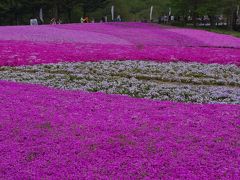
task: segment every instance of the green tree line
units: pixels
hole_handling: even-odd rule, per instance
[[[99,9],[107,7],[108,0],[50,0],[52,1],[46,0],[30,0],[32,1],[26,0],[0,0],[0,25],[5,25],[7,24],[12,25],[27,24],[29,23],[29,19],[34,18],[39,18],[40,8],[43,12],[43,16],[45,23],[49,23],[52,18],[56,18],[56,19],[60,18],[64,20],[64,22],[75,22],[80,20],[80,16],[85,16],[89,13],[95,12]]]
[[[208,15],[211,25],[215,27],[216,16],[223,15],[227,20],[227,26],[231,29],[238,29],[237,24],[238,11],[238,5],[240,5],[240,0],[50,0],[52,1],[46,0],[0,0],[0,25],[8,25],[29,24],[29,18],[39,18],[39,12],[42,7],[45,24],[46,23],[50,23],[51,18],[60,18],[64,23],[79,22],[81,16],[88,16],[98,21],[105,15],[110,16],[111,11],[110,10],[113,4],[115,7],[115,15],[120,14],[123,20],[130,21],[149,20],[149,15],[150,7],[154,5],[153,17],[157,20],[160,16],[169,15],[169,9],[171,9],[171,13],[176,17],[182,17],[182,22],[180,23],[186,24],[185,19],[191,15],[193,25],[197,26],[197,18]],[[178,18],[179,22],[180,18]]]
[[[239,6],[240,4],[240,0],[170,0],[170,4],[173,8],[174,13],[175,11],[175,15],[186,17],[190,15],[192,18],[192,20],[195,27],[197,23],[197,18],[205,15],[209,15],[208,16],[210,20],[211,26],[215,26],[216,24],[216,16],[223,15],[227,20],[227,25],[229,29],[238,29],[237,25],[237,21],[238,17],[240,14]]]

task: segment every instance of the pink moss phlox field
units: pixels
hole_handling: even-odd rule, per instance
[[[231,64],[240,65],[240,39],[231,36],[218,34],[205,31],[167,27],[142,23],[101,23],[96,24],[80,24],[58,25],[54,26],[50,25],[38,26],[34,27],[30,26],[16,26],[0,27],[0,66],[8,65],[12,66],[62,62],[69,61],[75,62],[80,61],[119,60],[153,60],[161,62],[179,61],[208,63]]]
[[[107,95],[100,93],[89,93],[78,91],[65,91],[52,89],[36,85],[19,84],[1,81],[0,86],[0,160],[0,179],[47,179],[51,178],[66,179],[87,179],[127,178],[140,179],[144,178],[181,179],[240,179],[240,174],[240,105],[208,105],[161,102],[116,95]]]

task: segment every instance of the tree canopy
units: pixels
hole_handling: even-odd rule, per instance
[[[53,1],[45,0],[0,0],[0,25],[5,25],[28,24],[30,18],[39,18],[39,12],[42,7],[45,24],[48,23],[53,17],[60,18],[64,22],[79,22],[81,16],[88,16],[97,20],[99,20],[106,15],[110,16],[111,11],[110,10],[112,5],[114,5],[116,14],[120,14],[125,21],[135,21],[149,19],[149,11],[151,6],[154,6],[153,16],[156,20],[160,16],[169,15],[169,10],[170,8],[173,15],[184,18],[191,16],[194,24],[196,26],[197,18],[206,15],[210,17],[211,25],[215,25],[215,16],[224,15],[227,20],[229,28],[236,28],[237,15],[238,9],[238,5],[240,5],[240,0],[51,0]]]

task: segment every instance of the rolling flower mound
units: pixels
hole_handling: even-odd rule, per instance
[[[2,28],[0,31],[1,36],[1,40],[27,41],[34,42],[60,43],[75,43],[79,42],[87,44],[88,43],[109,44],[129,45],[129,42],[123,39],[118,38],[115,36],[111,36],[111,35],[94,32],[78,29],[77,31],[75,30],[68,29],[54,28],[51,26],[28,26],[24,27],[20,26],[15,26],[11,27],[11,31],[10,32],[8,28]]]
[[[12,66],[38,64],[47,63],[89,61],[114,60],[153,60],[162,62],[179,61],[208,63],[231,64],[240,65],[240,39],[230,36],[213,33],[205,31],[167,27],[163,27],[156,25],[140,23],[98,23],[94,24],[79,24],[59,25],[27,26],[14,26],[0,27],[0,66]]]
[[[57,90],[35,85],[20,84],[1,81],[0,86],[0,160],[0,179],[36,179],[41,178],[46,179],[56,177],[63,179],[96,178],[101,179],[105,178],[120,179],[126,178],[140,179],[147,178],[180,179],[240,179],[240,165],[240,105],[203,105],[166,102],[161,102],[115,95],[108,95],[101,93],[89,93],[78,91],[69,91]]]

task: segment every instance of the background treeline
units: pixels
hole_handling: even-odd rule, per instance
[[[239,8],[240,2],[240,0],[170,0],[171,4],[173,8],[174,13],[178,16],[184,17],[181,23],[186,24],[187,24],[187,18],[185,17],[191,16],[192,18],[192,24],[197,27],[198,19],[204,16],[205,15],[207,15],[209,19],[209,22],[212,27],[217,25],[218,18],[216,17],[223,16],[225,22],[227,27],[230,29],[240,30],[238,23],[240,12]]]
[[[45,23],[49,23],[52,18],[60,18],[64,22],[79,22],[81,16],[84,16],[90,13],[106,7],[109,2],[106,0],[0,0],[0,24],[4,25],[7,24],[14,25],[25,24],[29,24],[29,19],[34,18],[39,19],[40,8],[43,12],[43,18]]]
[[[115,15],[120,14],[123,20],[128,21],[132,21],[149,20],[149,12],[152,5],[154,6],[153,17],[156,21],[161,16],[168,16],[171,8],[171,15],[174,15],[178,22],[183,25],[188,23],[188,17],[191,17],[191,23],[196,26],[199,18],[208,15],[211,26],[215,26],[216,24],[217,16],[223,15],[226,21],[227,27],[231,29],[238,29],[237,23],[238,15],[238,5],[240,5],[240,0],[50,0],[0,0],[0,25],[29,24],[29,18],[39,18],[39,12],[42,7],[43,13],[44,23],[49,23],[53,17],[60,18],[65,23],[79,22],[82,15],[83,16],[87,16],[98,21],[104,16],[107,15],[111,20],[111,6],[115,5]]]

